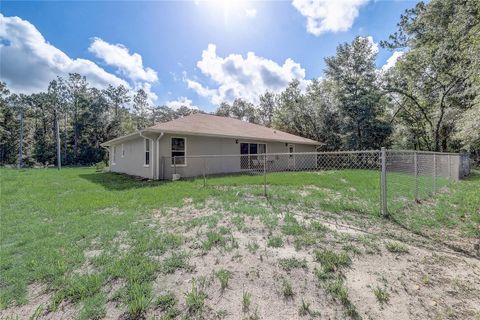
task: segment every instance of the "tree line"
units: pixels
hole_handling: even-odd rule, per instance
[[[395,65],[387,70],[376,69],[377,49],[368,38],[356,37],[352,42],[339,45],[334,56],[325,58],[324,78],[301,82],[295,79],[280,93],[266,92],[259,97],[256,105],[239,98],[231,103],[221,103],[214,114],[256,123],[320,141],[322,150],[356,150],[377,149],[383,146],[394,148],[457,152],[463,150],[469,151],[479,159],[480,150],[480,2],[466,0],[434,0],[426,4],[421,2],[401,15],[397,32],[381,43],[382,47],[403,52]],[[146,91],[141,89],[131,95],[127,88],[110,86],[103,90],[90,86],[85,78],[78,74],[70,74],[66,79],[58,78],[50,82],[46,91],[29,95],[10,93],[5,83],[0,83],[0,164],[40,165],[53,164],[60,158],[63,165],[86,165],[105,160],[106,152],[99,143],[160,122],[168,121],[199,111],[184,107],[174,110],[165,106],[151,106]]]

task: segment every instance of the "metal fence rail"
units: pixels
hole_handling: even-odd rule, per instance
[[[271,173],[282,172],[308,172],[317,173],[327,171],[362,170],[375,186],[375,194],[371,194],[372,200],[377,201],[380,212],[385,216],[411,202],[427,199],[453,181],[458,180],[468,175],[470,171],[470,164],[468,155],[464,154],[429,152],[406,150],[387,150],[383,147],[381,150],[365,151],[354,151],[291,153],[246,154],[238,155],[203,155],[179,157],[161,157],[159,166],[160,170],[159,174],[160,179],[203,178],[203,184],[207,185],[207,178],[229,175],[247,175],[260,176],[256,183],[263,184],[265,197],[267,195],[268,177]],[[356,185],[351,185],[348,191],[354,198]]]

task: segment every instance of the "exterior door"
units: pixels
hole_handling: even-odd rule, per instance
[[[288,154],[289,152],[288,161],[288,169],[291,170],[295,170],[295,154],[294,156],[295,151],[295,147],[293,144],[289,144],[288,147]]]

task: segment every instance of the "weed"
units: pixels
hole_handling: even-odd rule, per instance
[[[251,304],[251,300],[252,296],[251,293],[247,292],[248,291],[243,291],[242,300],[242,308],[243,312],[248,312],[249,309]]]
[[[302,316],[310,315],[311,312],[310,307],[310,303],[305,301],[302,297],[302,303],[299,308],[299,315]]]
[[[105,306],[106,298],[104,294],[100,293],[93,296],[83,300],[83,307],[80,313],[79,319],[90,319],[94,320],[99,319],[103,319],[106,314]]]
[[[382,305],[387,304],[390,298],[390,295],[387,290],[387,288],[382,288],[378,286],[377,285],[374,289],[373,287],[373,292],[378,302]]]
[[[207,297],[206,293],[202,290],[197,287],[195,283],[195,281],[192,282],[192,288],[190,292],[185,293],[185,302],[189,313],[192,314],[198,314],[202,313],[205,304],[205,300]]]
[[[338,300],[344,305],[348,305],[349,303],[348,294],[348,290],[344,285],[344,284],[342,280],[343,279],[337,278],[336,279],[327,283],[325,287],[326,291],[333,297]]]
[[[127,289],[127,299],[128,311],[129,315],[133,318],[140,318],[146,311],[149,307],[152,301],[151,292],[151,285],[147,283],[135,283]]]
[[[424,285],[429,285],[430,283],[430,279],[428,275],[429,274],[424,274],[422,277],[422,281]]]
[[[237,228],[240,231],[246,228],[245,219],[245,218],[239,215],[236,215],[231,218],[232,225],[233,223]]]
[[[290,271],[295,268],[302,268],[307,269],[307,263],[305,259],[301,260],[296,258],[283,258],[279,260],[279,263],[280,267],[286,271]]]
[[[294,238],[294,246],[297,251],[298,251],[305,247],[309,247],[315,245],[319,239],[319,238],[316,234],[312,233],[304,233],[300,235],[299,235]]]
[[[401,243],[394,241],[389,241],[385,243],[385,246],[387,250],[393,253],[400,253],[400,254],[404,253],[408,253],[408,251],[409,251],[407,246]]]
[[[321,263],[323,271],[327,273],[330,272],[335,272],[341,268],[350,266],[351,260],[349,256],[345,252],[337,253],[330,250],[325,250],[321,251],[316,249],[314,252],[315,260]]]
[[[156,301],[156,305],[164,312],[161,319],[164,320],[168,320],[175,319],[180,313],[176,306],[178,302],[178,301],[174,294],[172,293],[166,293],[166,294],[159,296]]]
[[[300,235],[304,233],[305,233],[305,228],[299,223],[298,222],[292,214],[288,213],[287,213],[284,218],[284,224],[282,227],[282,232],[286,235]]]
[[[35,320],[39,319],[42,314],[44,311],[44,307],[43,305],[39,305],[36,309],[34,313],[30,316],[29,320]]]
[[[221,233],[213,231],[211,231],[207,233],[207,240],[203,242],[202,243],[202,247],[205,251],[209,251],[212,247],[216,246],[220,246],[225,247],[226,243],[226,239],[225,238]]]
[[[186,258],[187,260],[187,255],[184,253],[177,253],[173,252],[170,256],[164,259],[161,267],[163,272],[167,274],[174,273],[175,271],[179,269],[192,270],[192,267],[187,263]]]
[[[283,247],[283,241],[281,237],[279,236],[270,236],[267,241],[267,245],[270,247],[276,248]]]
[[[221,288],[222,292],[223,291],[228,287],[229,279],[231,278],[232,274],[230,271],[223,269],[216,273],[216,275],[220,282]]]
[[[359,319],[361,318],[356,310],[355,306],[350,302],[348,295],[348,289],[344,286],[344,282],[341,277],[337,276],[334,280],[330,280],[326,283],[324,287],[326,292],[330,294],[333,298],[341,302],[341,303],[346,309],[346,314],[350,317],[354,319]]]
[[[354,254],[361,255],[362,253],[362,251],[354,245],[352,244],[345,244],[342,249],[348,252],[352,252]]]
[[[167,310],[176,306],[177,302],[177,299],[173,293],[167,293],[163,295],[161,295],[159,296],[156,301],[156,305],[162,310]]]
[[[285,299],[288,299],[293,298],[294,294],[294,292],[291,284],[288,280],[284,279],[283,280],[281,288],[282,295],[283,295]]]
[[[247,244],[247,249],[248,249],[250,253],[254,254],[259,248],[259,247],[258,243],[257,243],[253,241],[252,241]]]

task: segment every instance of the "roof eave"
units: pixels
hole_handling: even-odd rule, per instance
[[[160,129],[152,128],[148,128],[142,131],[161,133],[177,134],[197,136],[204,136],[225,138],[238,139],[254,140],[263,141],[277,142],[288,143],[314,145],[323,145],[320,142],[308,139],[307,141],[299,141],[287,139],[271,139],[260,137],[243,136],[231,135],[213,134],[209,133],[193,132],[176,130]]]
[[[133,133],[118,137],[102,143],[99,146],[106,147],[112,146],[117,144],[120,142],[129,140],[134,137],[136,136],[140,136],[140,132],[142,131],[138,131]]]

